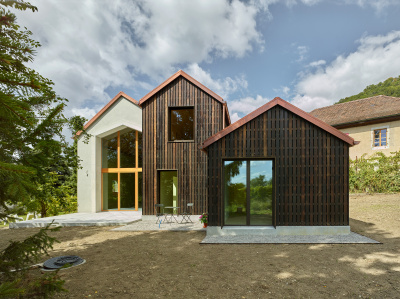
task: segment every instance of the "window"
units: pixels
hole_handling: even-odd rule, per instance
[[[224,225],[262,225],[273,226],[273,160],[238,160],[230,161],[226,160],[224,163]]]
[[[373,133],[373,147],[387,147],[387,128],[384,128],[380,129],[375,129]]]
[[[142,136],[141,132],[126,128],[102,139],[102,210],[138,210],[142,208]]]
[[[184,107],[186,108],[170,108],[170,113],[169,126],[170,124],[169,133],[169,141],[189,141],[194,140],[194,108],[190,108]]]

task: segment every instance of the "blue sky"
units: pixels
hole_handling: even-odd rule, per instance
[[[33,32],[33,37],[42,43],[32,67],[55,82],[55,89],[59,95],[69,99],[66,115],[78,114],[90,118],[121,90],[138,100],[178,70],[182,69],[225,99],[233,121],[237,120],[275,97],[279,96],[306,111],[332,104],[341,98],[358,93],[367,86],[400,75],[400,0],[260,0],[240,1],[209,0],[197,1],[171,0],[138,1],[74,0],[64,1],[30,1],[39,8],[39,12],[16,12],[19,24],[26,26]]]

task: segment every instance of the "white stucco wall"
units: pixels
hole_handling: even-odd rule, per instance
[[[85,136],[82,135],[78,137],[78,155],[81,161],[81,169],[78,169],[78,184],[77,188],[78,204],[78,212],[90,212],[92,213],[101,211],[101,138],[105,137],[109,135],[125,128],[130,128],[142,132],[142,112],[141,108],[121,96],[114,104],[110,107],[87,129],[87,133],[91,135],[87,143],[85,143]]]

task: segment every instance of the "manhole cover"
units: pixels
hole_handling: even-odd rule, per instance
[[[44,262],[43,265],[44,270],[50,270],[48,271],[56,270],[65,266],[67,266],[67,268],[74,266],[76,266],[84,263],[86,261],[85,260],[79,257],[80,256],[71,255],[69,256],[61,256],[53,258],[50,259]]]

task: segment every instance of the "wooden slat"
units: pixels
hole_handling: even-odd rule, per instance
[[[154,214],[154,203],[158,202],[157,185],[157,169],[176,169],[178,173],[178,204],[181,208],[190,202],[194,202],[194,213],[199,214],[207,211],[208,203],[208,170],[207,155],[197,148],[203,141],[222,129],[223,119],[223,105],[201,89],[184,78],[179,77],[160,90],[143,104],[143,143],[143,157],[144,161],[143,172],[144,187],[143,214],[148,215]],[[168,107],[176,107],[178,106],[193,106],[195,114],[195,139],[193,143],[168,142]]]
[[[209,194],[209,201],[212,205],[212,213],[217,215],[210,218],[210,225],[221,225],[223,218],[223,180],[216,173],[222,170],[222,157],[229,159],[240,158],[275,158],[275,190],[274,215],[276,225],[348,225],[348,156],[348,145],[334,136],[281,107],[274,107],[266,112],[262,117],[257,117],[209,146],[208,151],[209,172],[210,176],[208,188]]]

